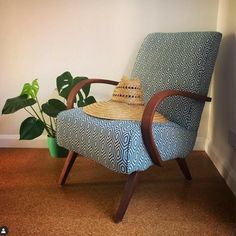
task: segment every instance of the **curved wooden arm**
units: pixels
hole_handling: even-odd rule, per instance
[[[145,108],[144,111],[142,118],[141,125],[141,129],[143,141],[147,151],[153,162],[155,164],[162,167],[162,163],[159,152],[156,146],[152,132],[152,126],[154,114],[156,110],[156,108],[160,103],[163,100],[167,97],[172,96],[181,96],[190,98],[200,102],[210,102],[211,98],[199,95],[194,93],[182,91],[174,90],[167,90],[156,93],[151,99],[150,99]]]
[[[75,97],[79,91],[81,89],[85,86],[89,84],[96,83],[102,83],[107,84],[116,85],[120,82],[110,80],[100,79],[89,79],[87,80],[83,80],[74,86],[70,93],[69,94],[68,98],[67,99],[67,109],[69,109],[73,108],[74,102]]]

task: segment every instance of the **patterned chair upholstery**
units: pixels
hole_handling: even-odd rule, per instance
[[[116,222],[121,221],[124,215],[133,191],[129,194],[129,189],[133,189],[137,179],[137,173],[146,170],[153,164],[161,165],[162,161],[176,159],[186,178],[192,179],[184,158],[192,151],[196,138],[202,111],[204,106],[204,102],[210,100],[206,98],[221,38],[221,34],[217,32],[185,32],[181,33],[153,33],[148,35],[145,39],[139,51],[131,76],[140,78],[142,84],[146,109],[146,115],[141,122],[129,121],[108,120],[96,118],[85,114],[81,108],[70,109],[59,114],[57,118],[57,138],[58,144],[70,150],[70,151],[60,178],[60,184],[64,184],[68,174],[78,153],[96,161],[111,170],[129,175],[124,195],[116,215]],[[157,110],[168,118],[168,122],[163,124],[157,123],[151,123],[151,108]],[[80,85],[75,89],[74,94],[82,87]],[[145,127],[148,122],[150,132],[147,131]],[[170,93],[167,95],[160,97],[162,93]],[[155,144],[151,146],[152,140]]]
[[[58,117],[57,139],[59,144],[60,145],[79,154],[90,158],[109,168],[114,171],[126,174],[129,174],[135,171],[143,171],[154,164],[146,151],[143,143],[140,126],[140,122],[124,121],[105,120],[86,115],[81,108],[75,108],[65,112],[61,112]],[[178,157],[184,157],[192,150],[195,140],[196,132],[188,130],[173,122],[169,122],[162,124],[154,124],[153,130],[155,138],[160,154],[162,160],[169,160]]]

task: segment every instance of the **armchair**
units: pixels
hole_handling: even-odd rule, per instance
[[[74,98],[80,89],[87,84],[102,83],[113,85],[118,85],[116,81],[97,79],[83,81],[75,86],[68,97],[67,106],[68,110],[60,113],[57,120],[57,140],[60,145],[70,150],[59,179],[59,184],[64,185],[69,173],[78,154],[88,157],[114,171],[127,174],[128,178],[120,204],[115,217],[115,223],[121,222],[123,218],[136,186],[139,174],[153,165],[162,166],[165,160],[176,160],[187,181],[192,179],[185,157],[192,151],[196,138],[204,103],[212,101],[207,96],[209,86],[221,38],[221,34],[217,32],[183,32],[181,33],[152,33],[146,37],[140,49],[130,78],[138,77],[141,81],[144,94],[145,107],[141,122],[99,119],[85,114],[81,108],[73,108]],[[167,117],[168,122],[163,124],[152,122],[155,110]]]

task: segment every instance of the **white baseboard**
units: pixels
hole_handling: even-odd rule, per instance
[[[0,135],[0,148],[46,148],[47,146],[47,136],[45,135],[43,135],[38,138],[31,140],[19,140],[19,135]]]
[[[231,190],[234,194],[236,197],[236,170],[234,170],[230,164],[226,162],[222,162],[222,158],[220,158],[215,150],[215,148],[208,142],[206,142],[205,150],[211,160],[217,169],[218,171],[225,180],[227,184]],[[226,161],[226,158],[225,159]]]
[[[206,138],[204,137],[197,137],[193,150],[196,151],[204,151],[205,149],[205,142]]]

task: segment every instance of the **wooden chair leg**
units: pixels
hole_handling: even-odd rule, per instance
[[[187,180],[192,180],[192,177],[186,162],[185,159],[181,158],[176,158],[176,160],[183,174]]]
[[[60,176],[59,183],[60,185],[64,185],[70,171],[72,167],[77,156],[77,153],[73,152],[75,151],[70,151],[68,155],[62,171]]]
[[[135,188],[137,184],[138,176],[138,172],[134,172],[128,176],[128,179],[126,183],[123,195],[118,209],[115,218],[115,223],[117,223],[121,222],[124,216],[130,201],[134,192]]]

